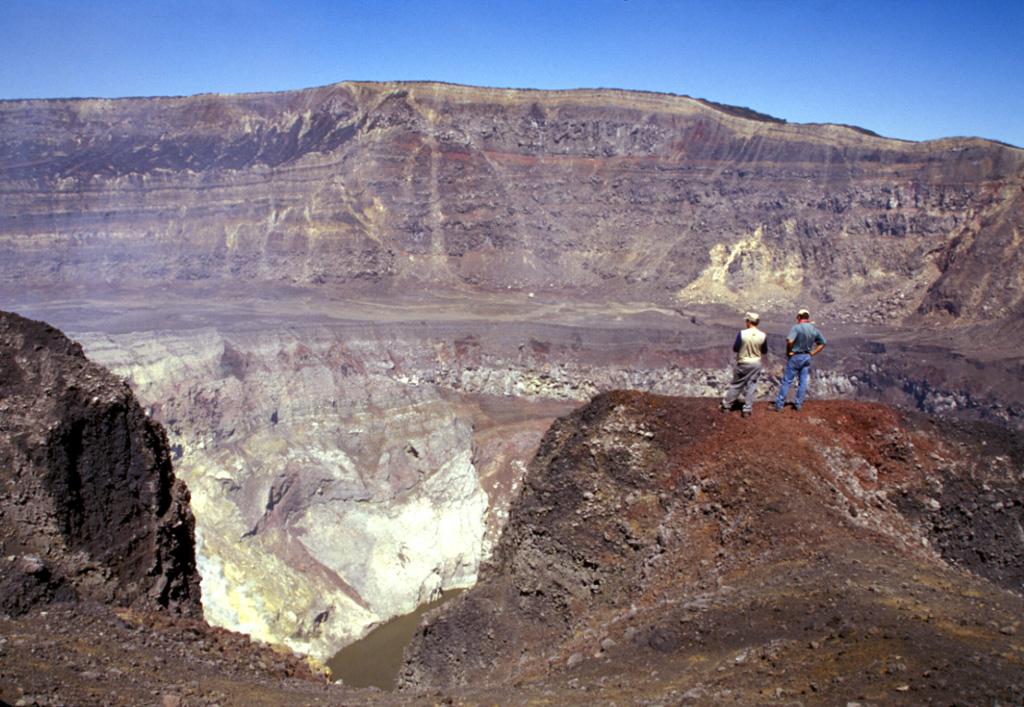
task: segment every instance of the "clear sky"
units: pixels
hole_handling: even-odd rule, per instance
[[[349,80],[432,80],[480,86],[555,89],[607,87],[672,93],[746,107],[796,123],[827,122],[857,125],[888,137],[915,140],[974,135],[1024,147],[1024,0],[161,0],[0,0],[0,98],[109,97],[262,92],[305,88]]]

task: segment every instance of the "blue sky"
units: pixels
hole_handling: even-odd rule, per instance
[[[103,0],[0,0],[0,98],[108,97],[258,92],[297,89],[350,80],[432,80],[483,86],[552,89],[607,87],[673,93],[747,107],[796,123],[828,122],[858,125],[888,137],[917,140],[954,136],[977,136],[1024,146],[1024,0],[472,0]]]

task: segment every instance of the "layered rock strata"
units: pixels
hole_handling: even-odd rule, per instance
[[[999,332],[1024,314],[1020,237],[1024,227],[1024,150],[964,137],[915,144],[883,138],[861,129],[831,125],[795,125],[757,113],[683,97],[607,90],[554,92],[486,89],[424,83],[342,83],[321,88],[276,94],[139,99],[0,102],[0,295],[9,307],[47,317],[38,305],[96,304],[60,326],[100,320],[145,301],[180,302],[182,309],[212,314],[270,302],[292,312],[355,300],[388,302],[396,312],[427,298],[459,319],[545,296],[571,307],[623,303],[678,309],[726,305],[732,316],[749,308],[788,321],[797,305],[810,306],[817,318],[892,353],[873,363],[889,370],[870,377],[924,408],[1021,425],[1024,420],[1017,351]],[[858,392],[878,396],[870,383]]]
[[[1019,241],[1024,210],[1024,150],[972,138],[913,143],[883,138],[864,130],[834,125],[801,125],[684,97],[605,90],[553,92],[481,89],[437,84],[343,83],[311,90],[261,95],[109,100],[8,101],[0,103],[0,232],[4,280],[20,288],[80,287],[115,283],[143,289],[196,283],[215,288],[302,286],[316,292],[504,291],[555,292],[560,296],[661,302],[717,302],[766,310],[804,304],[863,322],[867,317],[996,320],[1024,312]]]

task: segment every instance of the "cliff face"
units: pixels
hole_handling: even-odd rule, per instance
[[[18,287],[115,283],[147,288],[155,284],[297,284],[318,291],[521,290],[669,303],[722,302],[766,310],[803,304],[858,320],[916,314],[990,320],[1023,313],[1019,240],[1024,202],[1024,151],[977,139],[910,144],[839,126],[795,125],[682,97],[610,91],[543,92],[477,89],[447,85],[348,83],[283,94],[152,99],[0,102],[0,242],[4,246],[3,277]]]
[[[613,391],[553,424],[531,466],[493,561],[484,568],[478,585],[428,618],[406,655],[405,686],[446,690],[491,684],[516,684],[525,692],[576,688],[579,701],[653,703],[667,695],[696,703],[755,704],[769,697],[812,703],[920,704],[925,696],[974,702],[1020,699],[1022,585],[1024,578],[1021,493],[1024,438],[997,427],[953,423],[872,404],[833,401],[809,403],[800,413],[756,412],[751,420],[716,412],[716,402]]]
[[[164,609],[188,616],[202,617],[188,491],[173,475],[166,438],[159,425],[146,418],[127,385],[86,359],[80,346],[45,324],[0,311],[0,555],[4,556],[0,598],[4,613],[18,614],[51,600],[73,600],[80,595],[102,602],[141,609]]]
[[[911,144],[840,126],[788,124],[766,116],[680,97],[612,91],[510,91],[431,84],[346,83],[281,94],[140,99],[0,102],[0,302],[69,331],[95,360],[129,381],[148,413],[167,428],[177,473],[191,488],[208,619],[321,657],[442,589],[471,584],[502,529],[525,468],[551,419],[605,391],[627,387],[670,395],[716,396],[729,374],[731,344],[743,310],[759,309],[773,349],[761,395],[774,390],[795,305],[810,306],[831,344],[817,360],[811,396],[873,400],[1024,426],[1024,379],[1017,345],[1004,335],[1024,314],[1020,241],[1024,151],[970,138]]]
[[[548,326],[545,337],[521,348],[519,330],[495,323],[485,334],[476,325],[352,324],[298,328],[274,332],[214,331],[84,337],[93,359],[132,379],[153,417],[165,421],[174,452],[176,473],[190,486],[196,518],[207,620],[326,659],[378,622],[409,612],[444,589],[473,585],[480,560],[488,555],[505,523],[509,501],[520,489],[523,470],[552,418],[577,406],[598,387],[627,384],[706,390],[702,376],[670,365],[675,344],[671,340],[642,353],[607,334],[601,352],[587,353],[585,345],[562,366],[548,364],[552,353],[578,345],[567,332]],[[639,357],[652,368],[636,366]]]

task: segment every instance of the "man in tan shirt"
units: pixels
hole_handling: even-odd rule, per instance
[[[733,348],[737,355],[737,359],[732,380],[722,401],[720,408],[722,412],[729,412],[738,398],[743,397],[743,410],[742,415],[745,419],[750,417],[756,390],[756,386],[762,371],[761,357],[767,353],[766,334],[758,329],[759,317],[756,313],[747,312],[745,316],[746,328],[738,333]]]

